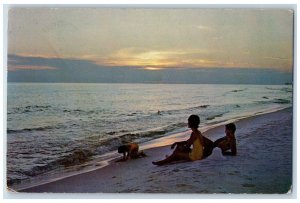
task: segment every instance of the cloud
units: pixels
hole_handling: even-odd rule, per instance
[[[9,54],[8,57],[8,61],[7,68],[8,66],[8,71],[27,70],[55,70],[67,67],[72,67],[81,66],[79,67],[89,66],[94,65],[92,66],[97,66],[94,62],[87,60],[73,59],[55,58],[36,56],[31,56],[27,55],[25,56]]]
[[[292,73],[276,71],[271,69],[237,68],[197,68],[175,67],[163,68],[155,66],[104,66],[98,65],[91,61],[77,59],[77,60],[53,58],[27,57],[23,57],[15,55],[9,55],[8,60],[9,64],[8,79],[9,82],[89,82],[97,83],[99,82],[106,83],[195,83],[193,84],[213,83],[217,84],[220,83],[251,84],[255,83],[260,84],[281,84],[292,81]],[[215,65],[219,61],[199,59],[198,63],[209,64]],[[227,63],[228,66],[233,64]]]
[[[16,54],[10,54],[10,56],[17,56],[27,58],[46,58],[44,59],[59,58],[55,55],[45,54],[39,54],[23,53],[20,53]],[[67,59],[67,57],[58,57],[62,59]]]
[[[26,70],[57,70],[57,68],[48,66],[40,66],[24,65],[19,65],[11,66],[13,65],[8,65],[8,71]]]
[[[178,62],[173,60],[169,60],[176,56],[180,58],[179,56],[184,54],[186,53],[182,51],[164,50],[155,50],[139,48],[126,48],[117,51],[105,57],[100,58],[96,59],[97,63],[98,64],[102,65],[115,66],[132,66],[155,67],[166,67],[175,66],[179,63]]]
[[[145,67],[143,68],[149,67],[158,69],[159,68],[214,68],[218,67],[227,68],[261,68],[262,66],[249,61],[235,60],[222,57],[223,53],[218,50],[192,49],[169,49],[165,50],[155,49],[148,49],[132,47],[128,47],[114,52],[107,56],[95,58],[90,60],[94,60],[96,64],[104,66],[122,66]],[[268,66],[265,68],[269,68],[272,66]],[[243,53],[246,54],[250,53]]]
[[[79,58],[58,58],[47,56],[43,57],[42,55],[34,56],[29,54],[15,55],[8,55],[8,71],[29,70],[46,70],[50,71],[67,67],[78,67],[83,68],[88,67],[100,68],[98,67],[106,68],[119,67],[124,68],[124,67],[147,70],[158,70],[172,68],[182,69],[191,68],[254,68],[258,69],[263,68],[267,68],[277,70],[289,71],[289,67],[292,67],[292,61],[286,58],[274,57],[262,57],[265,61],[250,60],[241,58],[240,60],[222,57],[222,52],[216,50],[194,49],[150,49],[135,47],[130,47],[118,50],[106,56],[101,56],[94,54],[87,54],[83,55]],[[288,68],[284,67],[287,60],[290,64]],[[246,51],[247,52],[242,53],[246,55],[250,53]]]
[[[215,51],[211,51],[199,49],[194,49],[184,50],[186,49],[178,50],[175,49],[171,50],[163,50],[147,49],[131,47],[129,48],[121,49],[107,56],[95,59],[96,63],[100,65],[115,66],[135,66],[163,68],[174,67],[182,68],[183,67],[201,67],[209,65],[212,65],[212,60],[204,57],[211,54]]]

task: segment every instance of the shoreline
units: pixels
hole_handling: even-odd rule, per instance
[[[79,170],[75,169],[67,170],[64,175],[59,175],[58,176],[59,172],[53,173],[50,171],[37,177],[33,180],[26,180],[18,184],[13,185],[7,188],[13,191],[18,191],[27,189],[33,187],[46,184],[66,178],[90,172],[101,169],[108,166],[121,157],[120,155],[114,151],[112,151],[99,156],[99,157],[92,161],[84,164],[89,166],[81,170],[85,166],[79,166]],[[185,140],[190,134],[190,129],[170,133],[163,137],[157,138],[140,144],[140,150],[146,150],[153,149],[170,145],[175,142]],[[244,114],[226,121],[222,121],[209,123],[205,126],[200,128],[200,131],[205,135],[207,131],[213,130],[214,128],[218,128],[230,122],[237,122],[241,120],[246,119],[252,118],[257,116],[276,112],[284,110],[293,107],[282,107],[280,108],[273,109],[268,109],[264,111],[257,112],[252,115]],[[208,138],[214,140],[218,138],[215,133],[209,133]]]
[[[163,146],[161,147],[156,147],[143,150],[149,156],[140,159],[117,163],[113,160],[109,162],[107,166],[87,172],[68,177],[63,178],[43,184],[38,185],[19,190],[17,191],[21,192],[89,192],[95,193],[96,192],[122,192],[155,193],[168,193],[171,191],[162,191],[158,188],[152,190],[151,188],[140,188],[146,183],[151,185],[151,182],[155,182],[155,179],[144,182],[141,180],[137,182],[132,180],[132,186],[139,185],[138,189],[130,189],[130,185],[125,186],[121,184],[123,177],[118,177],[121,173],[126,177],[132,177],[132,174],[128,173],[128,168],[132,173],[132,170],[136,170],[138,175],[149,176],[149,174],[144,174],[146,173],[140,170],[141,166],[135,166],[141,164],[147,170],[161,171],[161,169],[166,167],[155,167],[150,163],[157,159],[163,159],[165,154],[170,154],[169,146]],[[269,122],[276,122],[283,114],[292,121],[292,107],[291,107],[271,113],[268,113],[240,119],[241,120],[236,121],[237,129],[237,140],[239,140],[239,127],[244,127],[249,128],[250,124],[255,124],[256,128],[259,123],[266,123],[266,117]],[[165,166],[171,168],[177,172],[181,172],[180,168],[184,165],[198,165],[207,162],[211,165],[215,161],[214,159],[225,161],[222,159],[229,160],[234,157],[223,157],[222,155],[216,154],[214,149],[214,154],[206,159],[200,161],[176,164],[172,164]],[[207,130],[203,134],[214,141],[217,138],[224,136],[224,126],[222,125]],[[224,193],[218,189],[215,191],[205,190],[200,193]],[[102,188],[101,183],[94,182],[94,178],[101,182],[105,182],[107,186],[110,185],[111,187]],[[254,186],[247,183],[243,185],[250,188],[250,194]],[[164,175],[161,176],[166,180],[171,174]],[[77,185],[86,181],[86,187]],[[189,135],[188,131],[180,134],[183,136]],[[234,172],[230,172],[231,175],[234,175]],[[187,192],[194,191],[188,189]],[[233,191],[229,191],[227,192],[236,193]],[[188,185],[186,182],[182,185]],[[292,123],[290,127],[292,131]],[[170,142],[175,140],[169,140]],[[189,168],[189,166],[184,167]],[[106,176],[111,176],[110,178]]]

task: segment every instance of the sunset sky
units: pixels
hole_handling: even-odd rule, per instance
[[[143,69],[151,71],[172,68],[196,68],[253,68],[257,69],[264,68],[287,72],[292,72],[293,60],[293,11],[286,9],[172,9],[99,8],[10,8],[8,15],[8,71],[27,70],[50,70],[55,71],[58,67],[35,63],[35,59],[71,60],[86,61],[102,67],[129,67]],[[27,59],[27,63],[17,62],[17,58]],[[32,63],[28,62],[32,58]]]

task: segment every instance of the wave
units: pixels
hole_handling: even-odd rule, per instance
[[[62,111],[63,113],[67,113],[73,115],[90,115],[103,113],[103,110],[88,110],[88,111],[80,109],[63,109]]]
[[[74,151],[69,155],[62,157],[55,162],[66,167],[74,165],[81,164],[89,160],[89,158],[96,154],[90,150],[86,149],[77,149]]]
[[[211,106],[207,104],[203,105],[202,105],[191,107],[180,109],[172,110],[160,111],[156,114],[158,115],[169,114],[169,115],[176,114],[176,113],[186,111],[186,112],[191,111],[197,110],[200,109],[206,109]]]
[[[7,133],[21,133],[25,132],[40,131],[44,131],[58,128],[59,127],[51,126],[46,126],[44,127],[28,128],[13,130],[15,129],[7,129]]]
[[[240,92],[248,90],[246,89],[248,88],[244,89],[240,89],[229,91],[231,92],[235,92],[233,93]]]
[[[222,113],[214,115],[213,115],[206,118],[206,120],[212,120],[219,117],[221,117],[226,113]]]
[[[127,132],[123,131],[123,130],[118,132],[112,131],[106,133],[107,136],[103,136],[95,135],[88,137],[87,137],[79,142],[83,143],[83,148],[91,150],[95,152],[95,155],[101,155],[101,154],[116,150],[118,146],[122,145],[125,143],[135,142],[139,144],[148,141],[162,137],[167,134],[175,131],[176,130],[186,127],[186,123],[175,123],[170,125],[159,128],[143,131]]]
[[[116,151],[119,146],[128,143],[133,142],[140,143],[161,137],[168,133],[173,131],[181,127],[181,128],[187,125],[184,123],[176,123],[163,127],[159,129],[153,129],[148,131],[134,132],[132,133],[118,134],[125,131],[115,132],[114,131],[106,133],[109,135],[116,135],[115,137],[111,137],[101,140],[95,141],[95,136],[93,137],[85,138],[94,141],[90,142],[87,140],[81,140],[82,145],[79,148],[78,146],[74,149],[70,150],[67,155],[62,156],[48,163],[37,165],[28,170],[22,170],[17,172],[28,178],[38,176],[56,169],[64,168],[81,165],[91,160],[93,160],[93,156],[101,155],[102,154],[113,151]],[[7,184],[10,185],[17,183],[23,180],[18,177],[12,177],[8,179]],[[29,129],[23,129],[24,131]]]
[[[260,104],[268,104],[272,103],[279,104],[290,104],[291,102],[290,100],[277,98],[272,100],[256,101],[256,102]],[[267,97],[263,97],[263,99],[270,99]]]
[[[7,113],[10,114],[18,114],[27,113],[36,112],[48,110],[48,109],[52,107],[50,105],[42,106],[36,105],[32,105],[34,106],[18,107],[14,108],[9,112]]]
[[[82,164],[86,162],[87,161],[89,161],[94,154],[92,151],[85,149],[74,149],[70,154],[63,156],[60,158],[54,161],[49,162],[49,163],[37,165],[32,168],[28,170],[22,170],[16,173],[23,175],[23,178],[18,177],[14,178],[12,177],[7,179],[7,183],[8,185],[12,185],[21,181],[25,179],[24,175],[28,177],[32,177],[40,175],[55,169],[63,167],[68,167]]]
[[[280,90],[285,92],[288,93],[293,92],[292,88],[284,87],[285,88],[281,88]]]
[[[243,89],[237,89],[231,90],[227,92],[226,92],[221,96],[225,96],[232,93],[242,92],[247,90],[249,88],[245,88]]]
[[[289,100],[283,99],[276,99],[272,100],[273,103],[282,104],[288,104],[291,102]]]
[[[53,161],[48,160],[47,163],[39,164],[34,164],[35,166],[29,170],[25,169],[18,169],[17,173],[19,172],[28,178],[42,174],[56,169],[62,167],[66,167],[79,165],[91,159],[96,155],[100,155],[108,152],[116,150],[118,146],[128,142],[133,142],[142,143],[142,142],[161,137],[165,134],[179,128],[186,126],[186,123],[175,123],[170,125],[159,128],[142,131],[138,131],[130,132],[124,130],[116,131],[107,131],[106,136],[100,136],[92,138],[85,137],[78,141],[77,149],[73,149],[70,145],[71,149],[69,153],[65,156],[60,155],[60,157]],[[60,124],[48,126],[28,127],[20,129],[7,129],[7,134],[25,133],[29,133],[39,131],[47,131],[55,129],[66,128],[66,126],[72,126],[71,123],[63,123]],[[9,176],[13,178],[8,182],[13,185],[21,175],[16,175],[17,177]],[[99,137],[104,137],[107,139],[100,140]]]
[[[14,108],[10,110],[9,111],[7,114],[21,114],[38,112],[42,112],[49,111],[50,109],[54,111],[55,112],[60,112],[74,114],[78,115],[79,114],[83,114],[87,115],[94,114],[98,114],[103,112],[103,110],[91,110],[87,111],[82,109],[73,109],[59,108],[55,108],[49,105],[42,106],[36,105],[32,105],[34,106],[18,107]]]
[[[293,89],[289,87],[276,88],[266,87],[264,88],[268,90],[273,90],[274,92],[274,90],[278,91],[282,91],[288,93],[293,92]]]
[[[211,105],[202,105],[198,106],[190,108],[188,109],[193,109],[206,108],[210,106]]]

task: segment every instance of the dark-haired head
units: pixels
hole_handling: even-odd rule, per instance
[[[195,115],[191,115],[188,119],[188,124],[190,128],[198,128],[200,123],[200,119],[199,116]]]
[[[235,133],[236,129],[236,127],[234,123],[228,123],[230,124],[226,124],[225,127],[228,131],[229,130],[233,133]]]
[[[124,153],[128,151],[128,149],[126,145],[121,145],[123,146],[118,147],[118,153]]]

